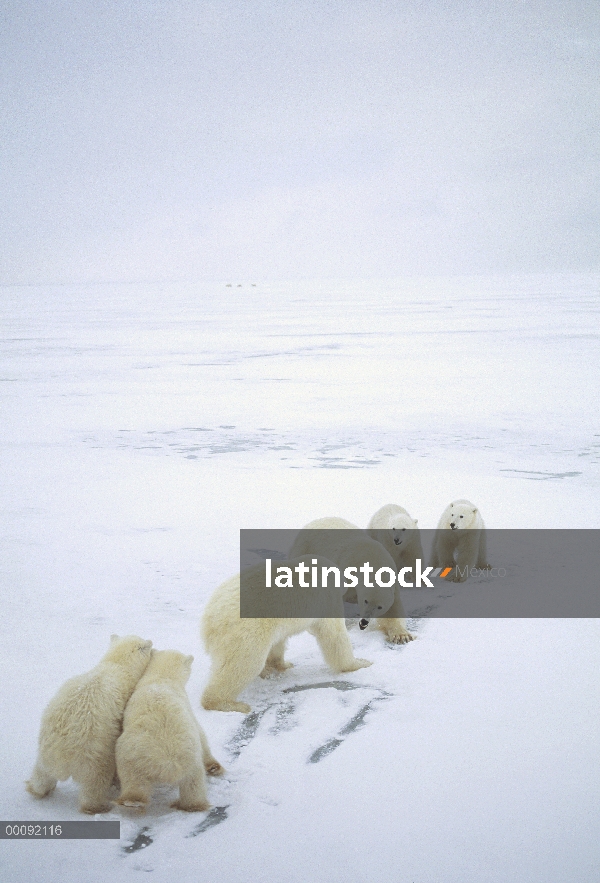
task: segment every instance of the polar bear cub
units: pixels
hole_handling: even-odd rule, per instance
[[[293,618],[240,618],[240,573],[222,583],[209,599],[201,620],[201,633],[205,647],[212,660],[211,673],[201,701],[204,708],[210,710],[250,712],[252,708],[246,703],[237,701],[238,694],[258,675],[266,677],[275,672],[283,672],[292,665],[284,660],[286,641],[291,636],[307,630],[315,636],[327,664],[336,672],[348,672],[372,665],[370,661],[355,657],[345,626],[342,589],[336,589],[334,597],[330,592],[323,608],[339,611],[339,617]],[[245,588],[259,597],[267,591],[265,584],[265,566],[261,564],[244,571]],[[278,561],[278,565],[292,567],[300,562],[301,558]],[[331,561],[325,558],[316,558],[317,565],[331,565]],[[311,565],[312,558],[305,561]]]
[[[179,798],[171,807],[191,812],[208,810],[209,806],[206,791],[206,772],[215,776],[223,774],[224,769],[212,755],[206,737],[193,712],[185,688],[190,675],[193,658],[174,650],[154,651],[149,665],[139,682],[126,708],[123,723],[123,731],[116,744],[116,760],[117,772],[121,785],[121,793],[116,804],[145,809],[151,797],[155,785],[179,786]]]
[[[358,568],[367,560],[375,572],[384,567],[396,574],[396,565],[391,555],[381,543],[347,520],[337,517],[327,517],[312,521],[299,532],[289,555],[314,554],[326,555],[342,570],[349,566]],[[364,630],[372,617],[377,617],[377,625],[395,642],[402,643],[412,640],[413,636],[407,631],[404,620],[404,612],[399,598],[395,576],[392,584],[385,586],[377,585],[372,576],[369,581],[373,584],[368,586],[365,579],[360,579],[356,588],[349,588],[343,598],[350,603],[358,603],[360,617],[359,627]],[[381,619],[392,609],[394,619]],[[320,531],[332,531],[325,535]],[[339,532],[339,537],[333,531]]]
[[[380,542],[393,558],[397,570],[410,566],[415,574],[417,558],[424,560],[423,552],[418,524],[403,507],[395,504],[386,504],[373,515],[368,525],[367,531],[370,537]],[[397,583],[394,601],[385,618],[379,619],[378,624],[392,643],[405,643],[415,638],[406,628],[399,584]]]
[[[471,568],[488,569],[486,546],[486,534],[484,522],[478,508],[467,499],[459,499],[449,504],[442,514],[434,536],[431,561],[433,567],[452,567],[453,571],[447,577],[448,581],[461,582],[465,581]]]
[[[38,797],[44,797],[54,789],[57,782],[72,778],[81,785],[79,803],[80,811],[93,814],[109,811],[111,807],[108,797],[115,773],[115,744],[120,733],[125,707],[136,685],[150,661],[152,642],[133,635],[125,637],[112,635],[109,650],[97,666],[87,673],[69,679],[50,702],[43,715],[40,729],[38,758],[31,777],[26,783],[27,791]]]

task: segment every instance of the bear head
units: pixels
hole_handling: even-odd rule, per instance
[[[477,519],[478,509],[469,500],[456,500],[449,505],[444,514],[444,519],[443,528],[451,530],[467,529],[471,529],[477,526],[478,517]]]
[[[152,641],[143,639],[135,635],[130,635],[122,637],[113,633],[110,640],[110,646],[107,654],[105,655],[104,660],[118,664],[138,666],[139,664],[146,665],[150,659],[152,647]]]
[[[408,513],[399,513],[393,517],[390,525],[393,539],[395,545],[400,547],[407,546],[413,538],[414,534],[418,529],[417,525],[418,523],[416,519],[412,519]]]
[[[358,581],[355,591],[361,619],[359,624],[361,629],[366,628],[371,617],[383,617],[393,603],[395,595],[396,569],[393,559],[380,543],[369,538],[365,538],[351,544],[344,550],[343,561],[343,568],[350,566],[356,568]],[[367,562],[372,568],[367,577],[360,569]],[[376,573],[384,568],[377,579]]]
[[[152,678],[172,680],[178,683],[183,684],[187,683],[191,673],[191,668],[194,657],[191,655],[187,655],[175,650],[163,650],[159,651],[153,651],[151,664],[148,671],[148,676]]]

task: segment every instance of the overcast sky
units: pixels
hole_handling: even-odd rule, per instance
[[[361,278],[423,274],[580,271],[600,270],[600,2],[596,0],[429,0],[213,0],[1,0],[0,283],[216,278],[230,281],[319,277]]]

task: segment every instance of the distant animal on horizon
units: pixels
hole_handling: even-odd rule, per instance
[[[40,728],[38,758],[30,779],[26,783],[27,790],[36,797],[46,797],[59,782],[71,778],[81,785],[79,807],[82,812],[93,814],[107,812],[112,808],[108,798],[115,774],[115,744],[121,732],[124,710],[129,699],[150,661],[152,642],[133,635],[122,637],[112,635],[109,650],[98,664],[88,672],[69,679],[50,702],[43,714]]]
[[[430,563],[432,567],[452,568],[451,573],[445,578],[449,581],[464,582],[467,578],[471,569],[475,568],[484,570],[490,567],[487,561],[486,536],[485,524],[478,508],[467,499],[458,499],[449,504],[443,512],[435,532]]]

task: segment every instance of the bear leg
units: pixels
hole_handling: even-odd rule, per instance
[[[453,581],[458,582],[465,582],[470,575],[470,571],[476,564],[477,557],[480,540],[480,536],[473,530],[465,530],[464,535],[460,540],[456,555],[456,566],[452,576]]]
[[[152,784],[147,781],[142,782],[128,782],[126,787],[123,787],[119,798],[113,802],[118,805],[134,808],[144,811],[150,801],[152,793]]]
[[[93,770],[80,782],[81,788],[79,803],[80,811],[90,814],[103,813],[111,810],[111,804],[108,798],[115,774],[115,767],[113,762],[103,770]]]
[[[486,532],[485,528],[482,528],[480,533],[479,550],[478,549],[477,565],[478,569],[485,570],[489,570],[491,566],[487,560],[487,547]]]
[[[264,667],[260,675],[263,678],[268,677],[274,673],[280,673],[294,666],[293,664],[285,661],[284,657],[286,645],[286,640],[284,639],[271,647]]]
[[[217,760],[212,755],[206,735],[198,723],[200,739],[202,748],[202,760],[207,774],[213,776],[219,776],[224,774],[225,770]]]
[[[199,766],[179,783],[179,791],[180,795],[178,800],[171,804],[171,807],[189,812],[202,812],[210,809],[210,804],[207,799],[205,774],[203,766]]]
[[[36,797],[43,798],[53,791],[57,783],[57,779],[50,774],[43,766],[39,758],[35,766],[30,779],[25,783],[27,791]]]
[[[385,617],[376,619],[376,626],[382,630],[390,642],[400,644],[407,643],[413,640],[415,636],[407,630],[404,611],[398,586],[396,587],[394,600]]]
[[[263,670],[268,654],[268,648],[260,649],[253,646],[246,649],[241,648],[224,661],[219,661],[212,669],[209,681],[202,695],[201,704],[206,710],[234,711],[249,713],[252,709],[247,703],[237,702],[237,696]]]
[[[439,543],[439,539],[436,531],[436,534],[433,541],[431,555],[429,564],[434,568],[441,566],[440,564]]]
[[[371,661],[354,657],[352,646],[345,627],[345,619],[330,619],[326,618],[315,621],[309,630],[316,638],[325,660],[332,669],[337,672],[349,672],[372,665]]]

